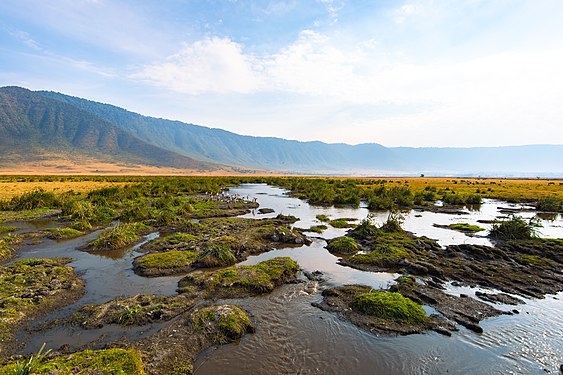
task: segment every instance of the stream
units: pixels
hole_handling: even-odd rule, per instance
[[[321,300],[321,289],[338,285],[356,283],[386,289],[398,275],[366,272],[338,265],[338,258],[325,249],[327,239],[343,235],[347,230],[330,227],[321,234],[308,233],[313,239],[312,245],[295,248],[276,249],[247,259],[243,264],[254,264],[273,257],[290,256],[307,272],[322,271],[322,280],[282,286],[267,296],[222,301],[241,305],[249,312],[256,327],[256,333],[244,336],[239,343],[209,349],[199,355],[194,366],[195,374],[431,374],[558,374],[563,360],[563,292],[540,300],[525,299],[526,304],[515,306],[520,314],[499,316],[480,322],[485,333],[477,334],[462,327],[449,338],[434,332],[398,337],[375,336],[310,305]],[[98,231],[85,236],[67,241],[46,240],[40,245],[27,246],[20,251],[20,257],[73,257],[71,264],[86,282],[86,293],[79,301],[37,321],[36,326],[67,316],[86,303],[103,303],[113,298],[143,293],[173,295],[181,276],[146,278],[135,275],[131,264],[141,244],[123,253],[91,254],[77,249],[96,238]],[[463,243],[491,245],[485,231],[472,236],[432,225],[465,222],[489,229],[490,225],[477,222],[507,216],[505,209],[518,210],[527,207],[486,199],[477,211],[465,209],[459,215],[410,210],[404,213],[405,220],[403,226],[406,230],[435,239],[443,246]],[[257,210],[242,216],[255,219],[273,217],[281,214],[299,217],[294,227],[305,228],[320,224],[315,215],[323,214],[333,219],[344,217],[362,220],[370,214],[366,207],[314,207],[302,200],[288,196],[286,190],[262,184],[246,184],[230,189],[230,193],[257,200],[261,208],[272,208],[274,212],[261,215]],[[87,330],[59,325],[37,332],[21,331],[17,340],[26,343],[23,353],[35,353],[45,341],[48,348],[59,348],[62,344],[77,348],[92,342],[100,344],[123,337],[135,340],[156,331],[163,324],[125,329],[114,325],[95,330]],[[563,217],[559,215],[541,216],[541,237],[563,238]],[[456,287],[449,285],[448,293],[473,295],[480,288]],[[388,212],[371,213],[377,225],[386,221]],[[518,214],[526,218],[535,217],[534,212],[524,210]],[[496,304],[497,309],[514,310],[514,306]],[[153,233],[144,238],[145,242],[156,238],[159,234]]]

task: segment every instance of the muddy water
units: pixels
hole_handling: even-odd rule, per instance
[[[324,279],[318,284],[314,282],[285,286],[268,296],[232,301],[241,304],[252,314],[258,330],[255,334],[245,336],[238,345],[229,345],[210,350],[200,355],[195,365],[195,373],[200,375],[224,373],[235,374],[427,374],[532,374],[559,373],[558,367],[563,361],[563,293],[540,300],[526,300],[526,305],[516,306],[520,314],[489,319],[481,323],[485,333],[477,334],[462,327],[451,338],[432,333],[402,337],[376,337],[310,305],[321,300],[320,290],[329,286],[351,283],[358,283],[385,288],[396,275],[382,273],[374,274],[343,267],[337,264],[337,259],[323,248],[327,243],[321,239],[316,239],[311,246],[276,250],[248,259],[245,263],[251,264],[277,256],[289,256],[296,260],[305,271],[322,270]],[[258,199],[261,207],[273,208],[277,212],[264,215],[252,213],[246,217],[272,217],[280,213],[297,216],[302,219],[294,225],[305,228],[319,223],[314,217],[320,213],[332,218],[345,217],[365,218],[369,212],[365,209],[313,207],[300,200],[286,196],[284,190],[262,185],[244,185],[231,192]],[[462,221],[472,223],[482,219],[491,220],[503,215],[497,207],[510,207],[505,203],[486,200],[479,211],[468,211],[460,215],[439,214],[428,212],[406,212],[405,229],[439,240],[442,245],[458,243],[491,244],[484,236],[467,236],[461,233],[433,227],[433,223],[446,224]],[[544,236],[563,238],[562,218],[558,217],[542,220]],[[345,230],[331,228],[321,235],[326,238],[342,235]],[[448,292],[474,294],[476,289],[450,287]],[[387,212],[374,215],[377,222],[386,221]],[[514,306],[496,305],[499,309],[512,310]],[[522,215],[530,218],[535,213],[527,212]],[[510,206],[515,210],[522,207]]]
[[[141,254],[138,250],[142,244],[158,236],[154,233],[144,237],[142,242],[127,251],[91,253],[85,252],[77,249],[96,239],[100,231],[76,239],[64,241],[56,241],[48,240],[38,246],[29,246],[19,251],[20,258],[43,257],[70,257],[75,260],[69,264],[86,282],[86,293],[80,300],[73,304],[46,316],[36,322],[33,327],[38,327],[55,319],[67,317],[82,306],[91,303],[100,304],[117,297],[129,297],[140,293],[164,295],[172,295],[176,293],[177,283],[181,276],[150,279],[139,276],[133,272],[132,263],[133,259]],[[125,336],[132,339],[143,335],[150,331],[154,331],[159,327],[132,327],[122,328],[118,326],[109,326],[101,329],[87,330],[66,326],[56,325],[52,328],[43,332],[33,332],[21,331],[18,336],[18,341],[26,343],[24,353],[36,353],[44,342],[46,347],[56,349],[63,345],[69,345],[72,350],[97,340],[107,342]]]

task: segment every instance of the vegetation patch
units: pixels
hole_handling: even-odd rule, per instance
[[[203,295],[204,298],[221,298],[249,296],[271,292],[275,287],[285,283],[294,282],[296,279],[296,274],[299,269],[298,264],[290,258],[286,257],[280,257],[264,261],[255,265],[251,265],[235,267],[234,266],[211,272],[194,272],[189,274],[179,281],[179,293],[198,294]]]
[[[199,267],[208,268],[220,267],[229,266],[237,263],[237,259],[229,246],[222,244],[212,244],[200,253],[197,257],[197,264]]]
[[[141,223],[124,223],[118,222],[114,227],[103,231],[98,238],[87,245],[87,248],[94,250],[106,250],[123,248],[132,244],[140,239],[140,234],[147,231],[149,227]]]
[[[325,225],[314,225],[316,226],[312,226],[306,231],[308,231],[320,234],[325,230],[329,228]]]
[[[187,251],[172,250],[167,252],[150,253],[136,258],[133,262],[134,272],[142,276],[162,276],[188,272],[199,254],[197,252]]]
[[[448,334],[450,330],[456,330],[453,326],[441,318],[435,315],[428,317],[421,305],[398,293],[380,290],[374,290],[368,286],[356,285],[347,285],[339,287],[330,288],[323,291],[323,302],[314,305],[324,310],[336,313],[339,317],[374,333],[388,335],[403,335],[422,332],[432,329]]]
[[[515,240],[525,240],[538,237],[537,230],[540,225],[536,220],[532,219],[527,221],[520,217],[512,214],[509,219],[493,224],[489,234],[491,238],[504,241]]]
[[[328,223],[332,220],[327,216],[322,214],[318,214],[317,216],[316,214],[316,219],[320,221],[326,223]]]
[[[85,305],[71,317],[70,322],[83,328],[88,329],[100,328],[108,324],[117,324],[125,326],[137,326],[144,325],[160,321],[167,321],[175,317],[184,312],[193,306],[195,301],[183,295],[179,296],[163,296],[140,294],[127,298],[117,298],[100,305]]]
[[[327,248],[331,253],[345,255],[353,255],[359,251],[359,246],[353,238],[349,237],[341,236],[343,237],[338,237],[329,241],[327,247]]]
[[[422,306],[396,292],[378,291],[373,291],[354,296],[351,306],[360,313],[369,315],[384,319],[389,319],[401,323],[416,325],[425,323],[428,319]]]
[[[78,237],[84,235],[84,232],[78,230],[73,228],[66,227],[64,228],[47,228],[46,231],[48,232],[47,237],[58,240],[65,239],[70,239]]]
[[[10,226],[0,225],[0,234],[3,234],[12,232],[16,230],[16,228],[12,226]]]
[[[31,358],[6,365],[0,369],[0,375],[25,374],[55,374],[59,375],[84,374],[115,375],[113,374],[132,375],[144,375],[145,373],[140,351],[132,349],[116,349],[92,350],[87,350],[66,355],[60,356],[45,356],[40,353],[36,356]]]
[[[15,250],[14,246],[22,241],[21,236],[9,234],[0,238],[0,263],[4,263],[11,259],[15,256]]]
[[[484,228],[480,227],[481,226],[465,223],[455,223],[447,225],[434,224],[435,227],[455,230],[466,233],[476,233],[484,230]]]
[[[240,307],[233,305],[220,305],[201,308],[193,314],[193,324],[196,331],[204,331],[207,336],[212,338],[212,341],[217,344],[222,344],[239,339],[247,333],[254,332],[254,328],[246,312]]]
[[[356,226],[356,224],[352,223],[349,222],[358,220],[355,218],[337,218],[339,219],[330,220],[329,224],[333,227],[336,228],[352,228]]]
[[[72,260],[69,259],[23,259],[0,268],[0,355],[4,354],[10,348],[9,343],[13,337],[14,332],[20,324],[37,314],[68,304],[80,296],[83,291],[84,283],[75,275],[73,267],[64,266]]]
[[[540,211],[553,212],[563,212],[563,201],[562,199],[558,199],[554,197],[547,197],[543,198],[539,198],[536,204],[536,209]]]

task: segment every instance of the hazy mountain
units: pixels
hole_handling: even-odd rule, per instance
[[[207,170],[218,168],[214,164],[202,162],[158,147],[142,140],[97,116],[78,107],[19,87],[0,87],[0,152],[12,155],[19,154],[21,160],[30,160],[39,152],[53,152],[74,154],[78,153],[102,160],[108,160],[174,167],[178,168]]]
[[[227,131],[174,121],[143,116],[118,107],[52,92],[40,91],[36,92],[14,87],[0,88],[0,150],[13,151],[24,145],[63,150],[71,148],[93,153],[101,153],[116,160],[141,160],[152,165],[171,165],[194,169],[211,169],[215,167],[215,163],[239,167],[307,173],[360,174],[412,174],[425,173],[429,174],[520,175],[546,174],[563,175],[563,145],[545,145],[475,148],[387,148],[378,144],[365,144],[355,145],[292,141],[278,138],[243,136]]]

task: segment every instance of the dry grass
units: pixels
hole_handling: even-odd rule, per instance
[[[113,182],[91,181],[54,181],[50,182],[46,181],[36,182],[2,182],[0,179],[0,200],[9,199],[15,196],[19,196],[23,194],[39,188],[49,192],[61,193],[71,191],[83,193],[106,187],[117,186],[122,186],[127,184],[127,182]]]
[[[359,177],[358,180],[362,180],[377,181],[384,180],[388,183],[387,187],[396,186],[405,186],[410,188],[414,192],[423,191],[427,186],[434,187],[438,190],[449,188],[457,193],[477,194],[478,188],[484,198],[491,198],[510,199],[514,198],[522,200],[535,200],[546,197],[552,197],[563,200],[563,179],[515,179],[493,178],[463,178],[449,177],[445,178],[441,177],[432,178],[404,177],[385,177],[369,178]],[[341,179],[350,179],[348,178],[338,178]],[[356,177],[349,177],[353,179]]]

